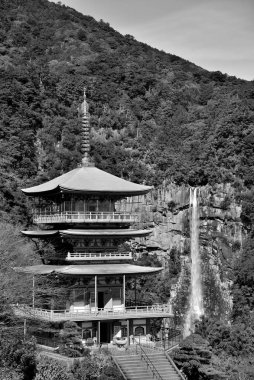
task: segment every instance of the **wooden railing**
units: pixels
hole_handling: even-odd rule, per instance
[[[41,223],[45,224],[50,223],[132,223],[138,220],[136,214],[125,213],[107,212],[67,212],[55,213],[47,212],[49,213],[39,212],[41,213],[36,212],[33,216],[34,223]]]
[[[117,319],[125,318],[146,317],[168,317],[173,316],[172,309],[172,305],[156,304],[155,305],[145,306],[126,307],[110,308],[101,309],[97,308],[89,309],[81,308],[77,310],[73,311],[65,310],[52,310],[33,308],[29,306],[23,305],[13,305],[13,309],[16,315],[21,316],[26,316],[28,317],[51,321],[74,320],[104,320],[110,319],[113,317]]]
[[[114,259],[119,260],[131,260],[132,258],[132,253],[130,252],[102,252],[98,253],[94,252],[85,253],[77,252],[68,252],[68,254],[66,258],[67,261],[79,261],[94,260],[92,261],[99,260],[110,260]]]

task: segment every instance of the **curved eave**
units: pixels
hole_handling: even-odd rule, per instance
[[[74,276],[78,276],[85,275],[83,276],[104,275],[123,275],[121,274],[130,275],[154,274],[163,270],[163,268],[156,268],[152,267],[138,266],[131,264],[92,264],[90,265],[71,265],[67,266],[51,265],[38,265],[26,267],[19,267],[13,268],[16,272],[28,274],[39,275],[55,273]]]
[[[39,196],[61,192],[76,192],[86,194],[97,194],[106,195],[110,194],[122,196],[132,196],[145,194],[149,192],[153,187],[142,185],[128,181],[101,170],[95,167],[80,167],[44,183],[36,186],[21,190],[28,196]]]
[[[43,238],[55,236],[60,232],[57,230],[37,230],[35,231],[21,231],[22,234],[29,237],[34,238]]]
[[[137,237],[146,236],[152,233],[152,230],[141,230],[121,229],[113,230],[108,229],[100,230],[85,229],[79,230],[75,229],[71,230],[61,230],[59,231],[61,236],[83,237],[83,236],[87,237],[92,236],[98,237],[100,236],[109,237],[113,236],[122,237]]]
[[[108,195],[127,196],[135,196],[147,194],[149,192],[154,188],[152,187],[146,187],[146,189],[133,191],[119,190],[112,189],[104,190],[97,189],[93,190],[89,189],[82,189],[70,188],[72,187],[67,188],[60,186],[59,185],[60,192],[63,193],[75,193],[82,194],[82,193],[94,195],[95,194],[104,195]]]
[[[31,191],[29,190],[34,188],[22,189],[21,190],[26,196],[35,197],[46,196],[50,195],[57,194],[61,193],[61,189],[60,186],[56,186],[55,188],[45,191]]]
[[[60,186],[58,186],[53,189],[46,191],[37,191],[39,192],[31,191],[27,191],[30,189],[21,189],[22,192],[26,195],[32,197],[47,196],[55,194],[64,193],[86,194],[90,194],[92,195],[97,194],[103,196],[113,195],[121,197],[129,197],[133,196],[144,195],[150,192],[153,188],[154,187],[150,187],[144,190],[136,191],[121,191],[113,190],[115,189],[104,191],[106,190],[95,190],[81,189],[67,188]]]
[[[59,234],[63,237],[76,237],[80,238],[84,237],[88,238],[89,237],[130,237],[128,238],[135,237],[139,237],[146,236],[152,233],[152,230],[142,230],[120,229],[102,229],[104,230],[96,229],[84,229],[80,230],[74,229],[68,230],[45,230],[25,231],[21,231],[22,234],[28,237],[35,238],[44,238],[51,237],[55,236]]]

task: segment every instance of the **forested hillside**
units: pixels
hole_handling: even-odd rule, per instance
[[[86,86],[90,105],[92,132],[92,149],[98,167],[136,182],[158,185],[165,179],[193,185],[229,181],[238,186],[242,183],[250,187],[254,180],[254,134],[253,130],[254,108],[254,83],[241,80],[216,72],[208,72],[176,56],[159,51],[137,41],[130,35],[122,36],[103,21],[97,22],[90,16],[85,16],[68,7],[43,0],[2,0],[0,6],[1,19],[0,40],[0,73],[1,77],[0,100],[1,119],[0,123],[1,177],[1,212],[5,219],[13,221],[24,220],[25,210],[19,188],[57,175],[76,166],[81,157],[79,133],[81,125],[77,117],[77,108],[82,98],[83,87]]]
[[[230,380],[239,380],[242,362],[247,379],[253,379],[254,305],[253,251],[254,243],[254,82],[249,82],[217,72],[209,72],[179,57],[157,50],[137,41],[130,35],[123,36],[103,21],[97,22],[90,16],[85,16],[68,7],[43,0],[0,0],[0,7],[0,179],[0,206],[1,276],[0,323],[6,330],[6,342],[0,343],[0,379],[2,367],[10,366],[10,347],[19,350],[21,338],[16,346],[9,342],[9,333],[15,324],[9,316],[9,304],[31,299],[31,278],[21,277],[13,272],[12,266],[40,263],[41,246],[34,246],[19,235],[20,225],[30,223],[29,212],[20,189],[52,178],[77,166],[81,159],[80,133],[81,127],[77,109],[82,100],[84,86],[86,87],[91,117],[92,152],[97,167],[132,181],[156,186],[172,182],[174,186],[185,184],[200,186],[228,183],[236,190],[234,195],[242,211],[241,218],[247,237],[244,247],[238,242],[239,258],[234,250],[235,268],[232,277],[232,291],[233,305],[231,327],[223,322],[202,320],[198,328],[201,335],[208,340],[219,362],[215,364],[231,375]],[[180,260],[178,251],[169,251],[168,273],[153,284],[147,282],[148,295],[168,300],[171,284],[164,279],[171,279],[179,273]],[[186,358],[188,379],[199,379],[196,373],[197,359],[195,355],[193,360]],[[158,208],[157,217],[162,217],[170,208],[173,213],[176,204],[168,202],[167,209]],[[27,369],[20,354],[17,368],[25,373]],[[228,211],[230,197],[224,197],[222,208]],[[155,265],[157,258],[147,254],[148,265]],[[40,302],[40,297],[45,297],[46,291],[42,286],[44,292],[36,294],[36,302]],[[34,372],[34,353],[32,349],[30,368]],[[152,284],[157,292],[151,294]],[[219,223],[228,224],[226,218]],[[32,379],[24,375],[21,379]],[[219,235],[215,227],[213,233]]]

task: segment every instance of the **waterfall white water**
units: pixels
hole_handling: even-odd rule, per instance
[[[193,188],[195,189],[190,188],[190,202],[191,212],[190,223],[191,245],[191,291],[190,295],[189,308],[186,317],[184,328],[184,337],[190,335],[193,330],[195,320],[199,319],[204,313],[203,304],[202,294],[201,271],[201,267],[199,249],[199,219],[198,196],[198,188]]]

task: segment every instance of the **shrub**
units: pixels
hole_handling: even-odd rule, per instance
[[[70,374],[67,372],[67,368],[57,361],[53,359],[45,357],[40,357],[39,361],[37,365],[37,371],[36,375],[35,380],[71,380]]]

